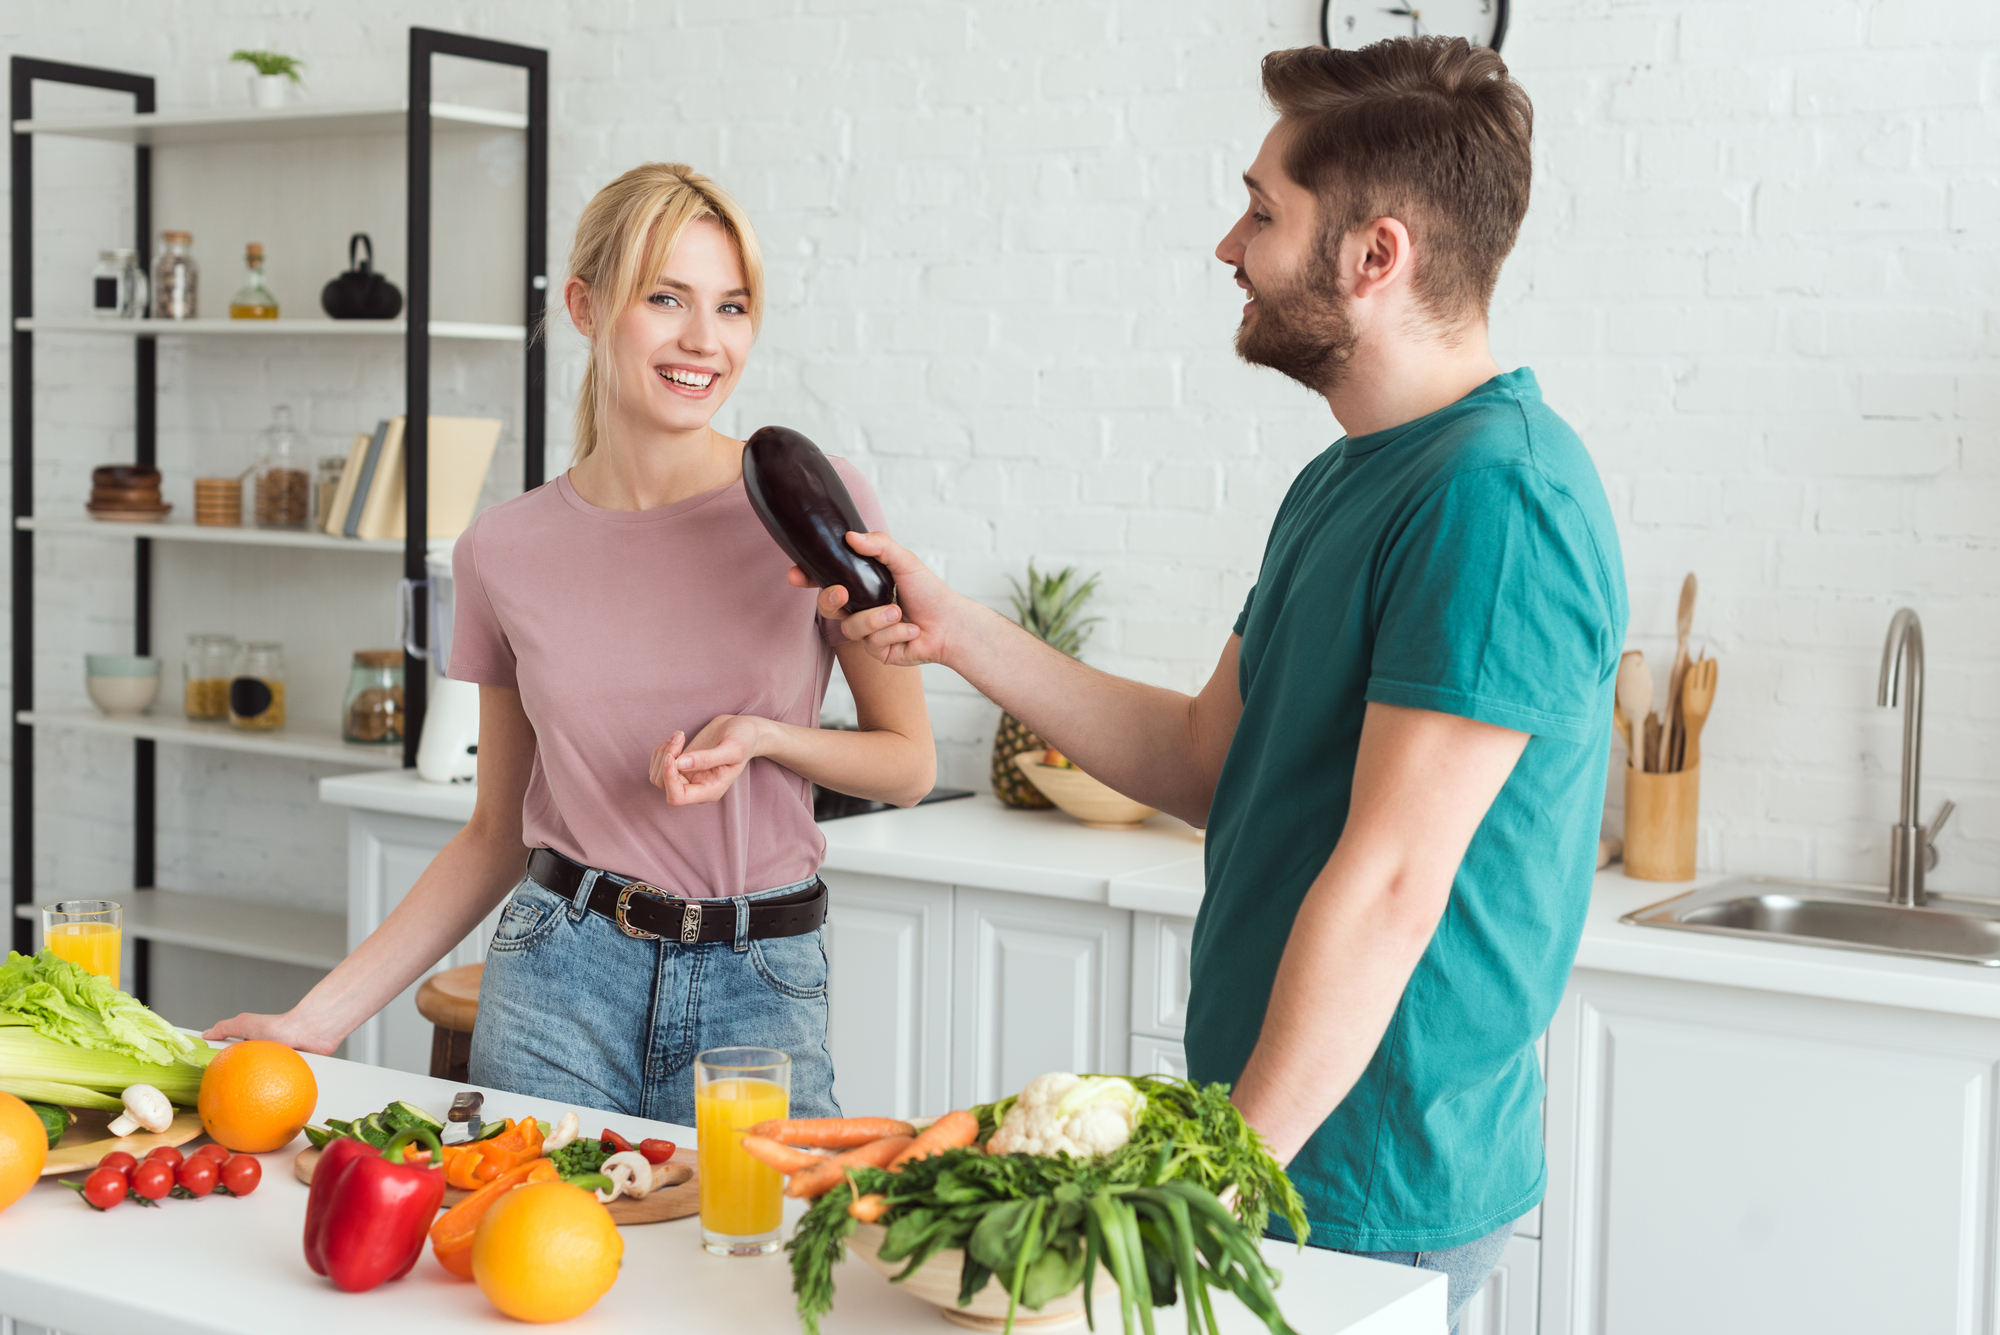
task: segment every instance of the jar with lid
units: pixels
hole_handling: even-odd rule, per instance
[[[313,527],[322,532],[326,531],[347,462],[345,455],[321,456],[317,461],[314,476]]]
[[[399,744],[404,738],[404,657],[401,650],[385,650],[361,650],[354,653],[349,682],[343,707],[342,735],[345,741],[368,744]]]
[[[283,727],[286,720],[285,697],[285,668],[282,644],[274,642],[248,642],[239,650],[228,690],[228,713],[230,722],[238,728],[253,731],[269,731]]]
[[[231,297],[228,316],[232,319],[279,319],[279,307],[276,299],[267,288],[264,281],[264,253],[261,243],[252,242],[247,245],[245,256],[246,273],[244,285]]]
[[[145,315],[149,285],[136,251],[129,248],[100,249],[98,263],[93,272],[93,310],[99,319],[137,319]]]
[[[225,634],[189,634],[184,666],[184,712],[187,719],[198,721],[223,721],[229,717],[229,688],[237,650],[235,637]]]
[[[156,319],[194,319],[198,311],[198,270],[192,255],[192,235],[187,231],[168,230],[161,232],[161,246],[154,260],[152,290],[152,314]]]
[[[306,470],[303,444],[292,426],[289,406],[280,405],[274,409],[272,425],[264,431],[264,450],[255,470],[253,486],[253,517],[257,527],[275,529],[304,529],[308,524],[311,476]]]

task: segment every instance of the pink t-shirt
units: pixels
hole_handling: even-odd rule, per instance
[[[833,661],[834,624],[817,618],[813,591],[792,588],[784,577],[790,561],[760,525],[740,481],[665,507],[637,512],[604,510],[582,501],[565,476],[480,514],[457,540],[454,557],[455,603],[450,675],[455,679],[518,690],[538,746],[523,809],[525,843],[689,897],[733,896],[795,883],[815,875],[824,853],[806,779],[766,758],[752,760],[720,802],[676,808],[647,780],[651,753],[676,729],[692,737],[719,714],[750,714],[805,727],[815,727]],[[846,460],[833,460],[870,529],[884,528],[876,493]]]

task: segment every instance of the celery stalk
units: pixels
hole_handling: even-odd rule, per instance
[[[132,1083],[152,1084],[176,1104],[191,1106],[196,1102],[204,1069],[215,1052],[204,1043],[181,1058],[164,1065],[98,1049],[76,1047],[41,1034],[28,1026],[0,1027],[0,1090],[22,1097],[86,1106],[120,1107],[116,1096]],[[112,1098],[109,1104],[89,1104],[66,1098],[50,1100],[44,1093],[29,1094],[22,1086],[52,1084],[93,1090]]]
[[[119,1097],[73,1084],[0,1075],[0,1092],[11,1094],[24,1100],[68,1107],[77,1107],[116,1111],[124,1105]]]

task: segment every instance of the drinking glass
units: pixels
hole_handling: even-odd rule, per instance
[[[120,979],[122,936],[122,906],[116,902],[100,900],[70,900],[44,906],[42,913],[45,945],[52,953],[112,982],[116,986]]]
[[[787,1117],[789,1104],[790,1058],[786,1053],[768,1048],[739,1046],[713,1049],[697,1055],[695,1066],[700,1212],[703,1246],[709,1253],[725,1256],[750,1256],[774,1253],[780,1246],[783,1177],[778,1171],[751,1157],[742,1147],[743,1134],[759,1122]]]

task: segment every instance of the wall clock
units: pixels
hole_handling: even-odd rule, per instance
[[[1508,0],[1324,0],[1321,19],[1322,44],[1350,50],[1387,38],[1433,35],[1464,38],[1471,44],[1499,51],[1508,23]]]

